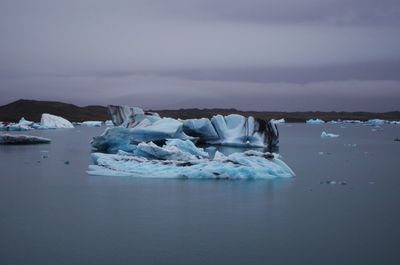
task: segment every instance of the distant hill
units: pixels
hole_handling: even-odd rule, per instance
[[[40,121],[42,113],[48,113],[61,116],[71,121],[100,120],[104,121],[111,118],[105,106],[91,106],[81,107],[71,104],[59,102],[48,101],[26,100],[22,99],[0,107],[0,121],[11,122],[16,122],[22,117],[28,120],[35,121]]]
[[[340,119],[355,120],[365,120],[377,118],[388,120],[400,120],[400,112],[398,111],[381,113],[361,112],[270,112],[242,111],[234,109],[200,109],[195,108],[191,109],[167,110],[150,110],[158,113],[163,117],[169,117],[185,119],[206,117],[209,118],[217,114],[227,115],[233,113],[265,119],[277,119],[284,118],[288,122],[303,122],[312,118],[318,118],[327,121]],[[0,107],[0,121],[11,122],[16,122],[22,117],[34,121],[40,121],[41,113],[48,113],[60,116],[72,121],[100,120],[104,121],[111,118],[105,106],[91,106],[81,107],[71,104],[59,102],[30,100],[19,100]]]

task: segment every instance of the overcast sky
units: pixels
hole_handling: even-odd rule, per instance
[[[125,104],[155,109],[189,107],[230,107],[247,110],[350,110],[383,111],[400,110],[400,0],[167,0],[0,0],[0,105],[20,98],[63,101],[80,105],[97,104]]]

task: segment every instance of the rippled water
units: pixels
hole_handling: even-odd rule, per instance
[[[372,127],[350,124],[343,128],[339,125],[286,124],[280,126],[281,142],[279,151],[285,161],[298,175],[293,179],[261,180],[257,181],[138,179],[88,176],[85,172],[90,161],[90,139],[105,129],[80,127],[72,130],[33,131],[28,133],[50,138],[54,141],[50,145],[20,146],[0,146],[0,264],[8,265],[103,264],[300,264],[399,264],[398,240],[400,233],[400,142],[393,141],[400,133],[400,126],[383,126],[383,131],[371,131]],[[321,130],[341,135],[338,139],[320,139]],[[326,181],[345,181],[348,185],[326,184]]]

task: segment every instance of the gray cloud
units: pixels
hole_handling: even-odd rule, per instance
[[[33,97],[46,99],[67,100],[82,103],[127,103],[126,98],[132,99],[132,104],[141,104],[135,100],[139,97],[146,107],[202,106],[223,100],[230,107],[268,109],[272,105],[253,104],[258,97],[267,98],[272,94],[281,105],[280,109],[289,108],[287,98],[306,98],[311,95],[316,99],[314,106],[308,105],[306,100],[300,104],[289,104],[299,109],[334,106],[338,108],[378,109],[399,108],[390,102],[399,98],[398,89],[400,58],[400,8],[397,1],[353,0],[301,0],[297,1],[281,0],[264,1],[260,0],[173,0],[169,1],[155,0],[138,1],[72,0],[66,1],[42,0],[0,0],[0,104],[12,99]],[[248,88],[261,86],[259,93],[243,101]],[[373,96],[380,98],[380,103],[371,104]],[[338,96],[345,98],[346,104],[338,103]],[[230,93],[226,90],[240,91],[240,86],[245,92]],[[368,89],[360,89],[359,84],[365,85]],[[157,95],[164,95],[163,100],[157,99]],[[345,90],[338,84],[346,84]]]

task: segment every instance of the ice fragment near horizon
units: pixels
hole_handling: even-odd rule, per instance
[[[85,121],[81,123],[81,125],[89,127],[101,127],[102,125],[102,121]]]
[[[381,119],[371,119],[367,121],[366,124],[367,125],[373,126],[377,126],[382,125],[386,123],[386,121]]]
[[[68,128],[74,128],[73,124],[67,120],[61,117],[55,115],[44,113],[43,112],[41,119],[40,125],[40,129],[49,129]]]
[[[323,124],[326,122],[320,119],[310,119],[305,122],[308,124]]]

